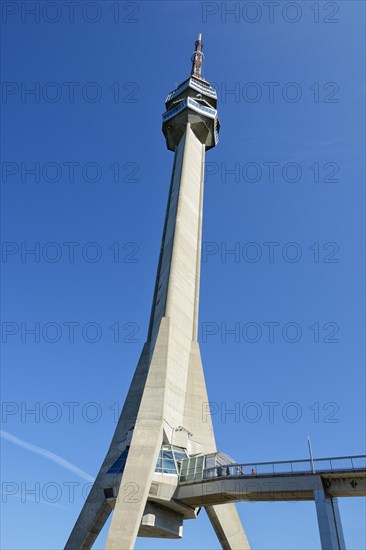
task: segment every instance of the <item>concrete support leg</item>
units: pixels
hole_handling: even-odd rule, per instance
[[[103,488],[104,484],[103,481],[105,472],[111,466],[121,453],[122,448],[121,446],[126,439],[126,435],[129,428],[134,425],[137,414],[147,375],[149,364],[149,357],[150,347],[147,342],[144,347],[131,384],[128,395],[109,450],[94,484],[91,490],[66,544],[65,550],[90,550],[104,524],[112,510],[111,506],[106,500]]]
[[[167,386],[166,379],[169,360],[169,346],[170,324],[169,319],[163,318],[161,323],[152,358],[134,430],[130,447],[117,498],[105,547],[106,550],[133,550],[143,515],[163,438],[163,424]]]
[[[96,480],[91,490],[75,525],[66,544],[65,550],[90,550],[109,515],[112,511],[110,506],[106,500],[103,490]]]
[[[337,498],[331,498],[322,488],[314,490],[314,493],[321,543],[322,550],[345,550],[345,543],[338,506]]]
[[[106,550],[130,550],[134,548],[144,511],[161,444],[163,430],[162,423],[155,425],[153,420],[150,425],[146,422],[138,428],[141,444],[139,444],[138,437],[135,437],[129,453],[118,494],[107,539],[105,547]]]
[[[234,503],[227,503],[227,504],[208,506],[205,509],[223,550],[249,550],[250,547]]]

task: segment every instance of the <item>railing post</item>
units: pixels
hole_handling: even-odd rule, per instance
[[[310,438],[308,435],[308,445],[310,457],[312,469],[312,473],[315,474],[314,462],[312,450]]]

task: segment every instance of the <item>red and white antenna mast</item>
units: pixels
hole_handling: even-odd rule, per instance
[[[197,78],[202,79],[202,68],[203,60],[204,56],[202,52],[203,46],[202,37],[201,33],[199,33],[197,41],[195,43],[195,50],[191,58],[192,64],[191,76],[193,76]]]

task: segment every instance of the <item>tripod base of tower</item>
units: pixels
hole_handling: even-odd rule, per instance
[[[208,400],[199,347],[198,343],[183,334],[170,318],[163,317],[154,346],[145,344],[134,378],[109,451],[66,546],[66,550],[90,550],[109,514],[114,510],[105,548],[109,550],[133,550],[137,536],[167,538],[181,538],[183,534],[183,521],[197,518],[200,508],[182,503],[174,499],[178,488],[179,463],[183,458],[192,457],[217,452],[210,416],[202,413]],[[224,504],[206,508],[209,518],[224,549],[245,550],[249,547],[234,504]],[[126,405],[136,403],[136,395],[142,395],[137,412],[131,417],[134,410]],[[184,384],[177,378],[177,372],[184,377]]]
[[[226,504],[206,507],[206,511],[212,525],[223,550],[249,550],[250,546],[246,536],[239,516],[235,504],[231,503]]]

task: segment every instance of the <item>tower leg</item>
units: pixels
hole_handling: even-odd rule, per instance
[[[208,399],[199,346],[198,342],[192,342],[190,359],[186,391],[186,405],[185,418],[184,422],[204,446],[204,450],[205,454],[216,452],[216,447],[211,417],[207,412]],[[212,525],[223,549],[228,550],[246,550],[250,548],[248,541],[236,508],[235,504],[231,503],[221,505],[209,506],[205,508]]]
[[[129,429],[133,427],[138,411],[139,405],[145,384],[149,365],[149,358],[150,348],[149,344],[145,344],[140,357],[114,436],[106,457],[90,492],[85,502],[73,529],[65,546],[65,550],[89,550],[92,546],[113,508],[106,499],[103,488],[105,484],[103,482],[105,473],[118,457],[126,446],[126,435]]]
[[[106,550],[130,550],[134,548],[135,543],[145,508],[163,437],[163,424],[145,422],[139,428],[138,438],[134,436],[131,446],[119,490],[105,547]],[[140,439],[140,446],[137,440]]]
[[[210,506],[205,508],[208,516],[218,538],[223,550],[249,550],[250,547],[240,520],[235,504],[231,503],[226,503],[226,504]]]
[[[314,490],[314,494],[321,542],[321,546],[323,550],[344,550],[346,549],[338,506],[338,502],[336,498],[332,498],[322,488]]]
[[[112,510],[105,498],[103,490],[96,481],[91,490],[75,525],[65,546],[65,550],[90,550],[109,516]]]
[[[105,547],[106,550],[129,550],[133,548],[141,523],[150,488],[163,438],[163,422],[166,403],[166,379],[169,351],[169,340],[170,324],[168,318],[163,318],[160,327],[153,353],[145,387],[135,425],[128,455],[121,482]]]

